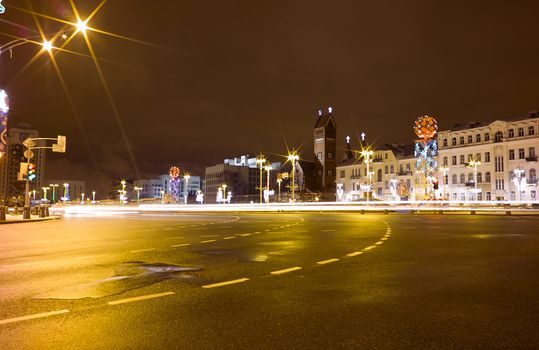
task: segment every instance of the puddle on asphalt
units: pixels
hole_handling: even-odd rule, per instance
[[[98,298],[120,294],[127,291],[144,287],[173,278],[188,281],[196,278],[186,273],[200,271],[204,269],[199,266],[185,266],[157,263],[152,264],[138,261],[124,263],[115,268],[115,276],[109,278],[54,291],[35,297],[35,299],[71,299]]]

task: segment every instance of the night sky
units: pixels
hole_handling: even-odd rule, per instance
[[[258,1],[108,0],[89,23],[90,27],[140,40],[136,42],[94,32],[88,33],[118,112],[117,120],[91,59],[60,51],[56,57],[78,115],[78,124],[47,53],[43,54],[27,69],[21,72],[22,68],[40,48],[32,44],[14,48],[12,60],[7,53],[0,56],[0,86],[9,91],[11,104],[10,123],[28,122],[44,136],[68,135],[68,152],[64,155],[49,155],[48,176],[88,180],[88,187],[103,188],[109,177],[137,178],[119,124],[123,126],[141,177],[149,177],[167,172],[168,166],[175,165],[202,176],[204,167],[234,156],[263,152],[268,155],[286,153],[286,147],[301,147],[302,155],[310,158],[312,153],[312,129],[319,109],[332,105],[342,148],[347,134],[357,146],[358,134],[365,130],[370,140],[378,143],[411,142],[413,138],[412,123],[419,115],[427,114],[437,117],[441,130],[459,122],[488,120],[522,115],[539,108],[539,56],[538,25],[539,1],[312,1]],[[68,0],[2,0],[7,11],[0,18],[37,30],[33,16],[14,7],[29,9],[29,3],[36,12],[74,22],[75,18]],[[0,44],[12,39],[4,34],[28,36],[35,32],[0,21]],[[75,1],[83,20],[101,1]],[[39,22],[45,32],[52,33],[62,29],[62,23],[39,17]],[[73,39],[66,48],[90,55],[81,35]]]

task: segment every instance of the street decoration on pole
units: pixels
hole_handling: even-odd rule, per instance
[[[6,91],[0,88],[0,158],[6,153],[7,149],[7,122],[9,107],[9,101]]]
[[[426,199],[433,194],[431,189],[429,189],[429,182],[437,165],[435,158],[438,149],[437,142],[435,138],[438,128],[436,119],[432,118],[425,114],[417,119],[414,124],[414,131],[418,138],[416,141],[415,145],[416,169],[422,175],[421,182],[421,186],[424,190],[420,199]]]
[[[180,183],[179,178],[180,174],[180,170],[177,166],[173,166],[169,169],[170,183],[170,191],[174,202],[178,202],[179,201],[180,193]]]

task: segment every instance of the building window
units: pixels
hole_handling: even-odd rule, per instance
[[[452,165],[457,165],[457,156],[452,156]]]
[[[501,142],[503,139],[503,133],[500,131],[499,131],[494,134],[494,142]]]
[[[533,168],[529,170],[529,183],[536,183],[537,181],[537,179],[536,170]]]
[[[504,164],[503,157],[499,156],[497,157],[495,157],[495,172],[503,172],[504,170]]]
[[[444,138],[443,141],[443,147],[447,147],[447,138]]]
[[[514,129],[509,129],[508,133],[508,137],[511,138],[515,137],[514,136]]]
[[[481,142],[481,134],[476,134],[476,141],[477,143]]]
[[[465,193],[461,193],[460,195],[460,199],[461,201],[465,201]]]
[[[525,153],[524,148],[519,148],[519,159],[524,159],[525,157]]]
[[[394,172],[394,165],[390,165],[390,173],[393,174]]]
[[[504,188],[504,180],[502,179],[496,179],[495,182],[495,188],[498,190],[503,190]]]
[[[322,160],[322,152],[318,152],[317,154],[317,158],[320,160]]]
[[[452,139],[452,146],[456,146],[457,142],[456,143],[456,139],[454,136]]]
[[[484,135],[484,141],[489,141],[490,139],[490,135],[487,131]]]
[[[485,162],[490,162],[490,152],[485,152]]]
[[[471,162],[473,160],[473,156],[474,155],[470,154],[468,156],[468,162]]]
[[[512,150],[509,150],[509,160],[514,160],[515,158],[515,154],[514,150],[510,149]]]
[[[481,161],[481,153],[476,153],[475,160],[477,161]]]
[[[477,183],[482,183],[482,174],[483,173],[479,172],[477,174]]]
[[[332,170],[328,170],[327,173],[328,176],[332,176],[333,174]]]
[[[528,149],[529,152],[528,157],[531,158],[535,158],[536,156],[535,151],[535,147],[529,147],[529,151]]]
[[[448,158],[447,157],[443,157],[443,166],[448,166]]]
[[[382,169],[378,169],[377,174],[377,182],[382,182]]]
[[[491,177],[490,172],[486,172],[485,175],[485,181],[486,183],[490,183],[491,181]]]
[[[459,139],[459,142],[462,146],[464,143],[464,136],[461,136]]]
[[[454,174],[452,176],[452,184],[457,184],[457,176],[458,175]]]
[[[464,164],[465,162],[465,156],[464,155],[460,155],[460,164]]]
[[[465,174],[461,174],[460,177],[460,184],[464,184],[465,182]]]
[[[411,171],[411,168],[409,163],[407,163],[406,166],[406,171],[409,172]]]
[[[521,127],[519,128],[518,129],[518,136],[520,137],[524,136],[524,129],[525,128]]]
[[[535,134],[535,130],[534,126],[529,126],[528,129],[528,135],[531,136]]]
[[[344,170],[340,170],[340,178],[345,178],[345,171]]]
[[[457,199],[457,193],[452,193],[452,197],[455,202]]]
[[[386,180],[384,183],[384,187],[386,190],[389,189],[389,182]]]
[[[486,192],[486,199],[487,201],[491,201],[491,192]]]
[[[473,136],[472,135],[468,135],[467,140],[468,143],[472,143],[473,141]]]
[[[390,168],[386,165],[385,164],[384,170],[384,174],[388,174],[388,168]]]

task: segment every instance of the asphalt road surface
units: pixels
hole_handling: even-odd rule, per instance
[[[208,214],[154,214],[106,217],[67,217],[61,220],[0,226],[0,349],[400,349],[539,349],[539,217],[405,214],[288,213],[272,214],[216,213]]]

